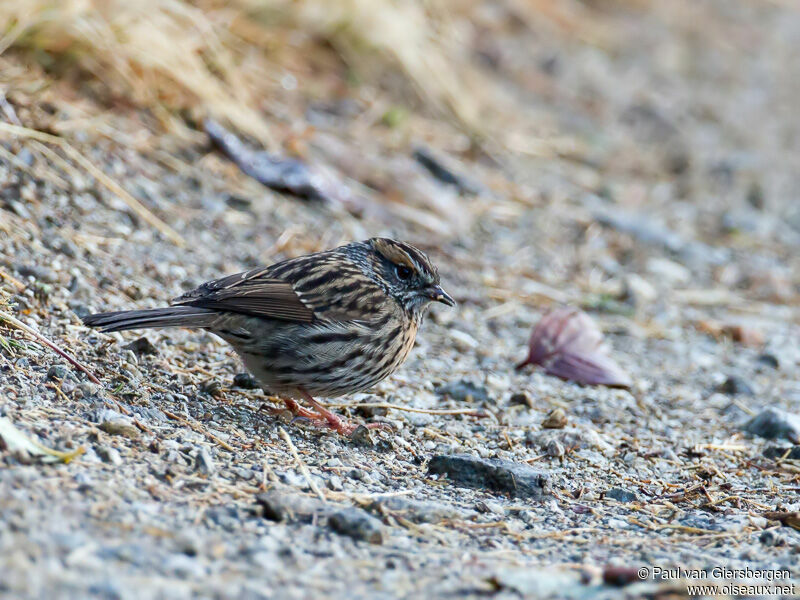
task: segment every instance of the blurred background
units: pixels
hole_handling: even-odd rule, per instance
[[[533,201],[590,193],[634,208],[689,201],[693,208],[679,207],[671,217],[695,220],[703,232],[754,227],[747,211],[765,210],[800,228],[797,198],[798,124],[793,114],[800,86],[796,5],[789,0],[748,1],[542,0],[395,2],[386,0],[298,1],[67,0],[6,0],[0,8],[0,74],[6,99],[3,119],[75,140],[112,139],[137,152],[157,148],[168,151],[203,141],[201,120],[211,115],[270,150],[332,167],[338,176],[352,179],[373,202],[404,204],[401,219],[421,220],[443,234],[467,226],[468,215],[421,184],[402,183],[403,166],[390,163],[419,144],[474,164],[481,191]],[[722,205],[731,210],[724,224],[706,220],[707,212]]]
[[[796,4],[787,0],[678,0],[667,3],[643,0],[365,1],[215,1],[6,0],[0,8],[0,66],[2,161],[16,173],[34,174],[45,187],[19,194],[19,181],[5,186],[4,211],[30,220],[30,207],[59,191],[91,196],[122,213],[113,223],[85,203],[66,203],[54,219],[65,233],[77,227],[150,237],[192,247],[260,236],[264,243],[216,265],[237,268],[377,233],[405,236],[425,247],[452,241],[451,256],[461,256],[467,269],[494,268],[512,256],[525,275],[545,284],[577,286],[576,293],[620,293],[621,276],[630,269],[684,283],[694,274],[707,286],[755,288],[757,297],[787,299],[796,293],[797,245],[800,234],[800,151],[796,99],[800,93],[799,24]],[[297,166],[323,206],[308,204],[309,194],[272,180],[270,193],[230,165],[247,159],[216,153],[203,128],[211,118],[278,165]],[[213,233],[221,220],[235,229],[253,217],[251,229]]]

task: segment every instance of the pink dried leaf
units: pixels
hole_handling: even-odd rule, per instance
[[[535,364],[544,367],[547,373],[566,379],[589,385],[605,385],[617,387],[630,387],[631,379],[608,354],[608,348],[603,342],[603,335],[590,316],[576,308],[562,307],[553,310],[543,316],[532,332],[529,343],[529,355],[517,368],[530,364]]]
[[[621,387],[626,388],[632,386],[632,380],[613,359],[606,355],[597,353],[583,355],[566,352],[557,355],[550,363],[545,366],[545,373],[587,385],[603,385],[611,387]]]

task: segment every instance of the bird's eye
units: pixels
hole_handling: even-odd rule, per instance
[[[412,269],[406,266],[402,265],[395,265],[395,271],[398,278],[399,279],[404,281],[410,279],[413,273]]]

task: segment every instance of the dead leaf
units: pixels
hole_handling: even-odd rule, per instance
[[[62,452],[51,449],[29,438],[24,434],[7,418],[0,418],[0,443],[8,452],[20,452],[26,454],[31,457],[37,457],[41,462],[46,463],[60,462],[67,463],[84,452],[84,449],[81,447],[71,452]]]
[[[629,387],[632,383],[630,376],[608,355],[608,347],[604,344],[602,333],[588,314],[575,308],[560,307],[544,315],[532,332],[529,344],[529,356],[517,368],[530,364],[541,365],[548,374],[587,385],[605,385],[611,387]]]

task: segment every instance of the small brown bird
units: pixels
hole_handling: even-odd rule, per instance
[[[259,380],[265,390],[280,396],[293,414],[321,422],[347,436],[356,428],[322,406],[313,396],[332,397],[367,390],[395,371],[405,360],[413,346],[420,323],[431,300],[454,306],[455,302],[440,286],[439,273],[425,254],[410,244],[385,238],[373,238],[204,283],[196,289],[175,299],[170,307],[94,314],[84,318],[84,323],[107,332],[142,328],[183,327],[204,329],[218,335],[237,351],[249,371]],[[295,400],[305,400],[314,410],[299,406]]]

